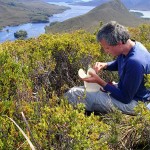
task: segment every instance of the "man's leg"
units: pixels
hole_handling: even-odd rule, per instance
[[[134,114],[134,107],[139,103],[136,101],[131,101],[131,103],[127,104],[125,104],[117,100],[112,97],[107,93],[101,91],[95,92],[86,92],[84,87],[82,86],[78,87],[74,87],[70,89],[66,94],[65,92],[65,98],[66,96],[68,100],[71,104],[75,105],[79,103],[84,103],[87,111],[97,111],[103,113],[111,112],[112,111],[116,108],[117,108],[123,112],[127,114]]]
[[[69,103],[73,104],[74,105],[79,104],[77,103],[81,103],[85,104],[85,107],[87,111],[92,111],[105,112],[109,112],[113,110],[113,106],[114,107],[108,94],[104,92],[100,91],[96,92],[86,92],[84,87],[82,86],[78,87],[74,87],[69,90],[64,96],[68,99]]]
[[[134,115],[135,114],[134,109],[135,106],[137,106],[138,102],[134,100],[133,99],[130,103],[126,104],[123,103],[111,97],[113,105],[123,112],[123,113],[127,114],[131,114]]]

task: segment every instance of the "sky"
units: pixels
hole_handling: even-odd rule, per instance
[[[93,0],[81,0],[85,2],[91,1]]]
[[[80,2],[81,1],[86,2],[93,1],[91,0],[76,0]]]

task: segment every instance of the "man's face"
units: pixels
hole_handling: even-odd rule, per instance
[[[100,41],[100,43],[103,48],[105,52],[113,56],[118,56],[123,53],[122,44],[123,43],[118,43],[117,45],[113,46],[108,45],[106,41],[104,39]]]

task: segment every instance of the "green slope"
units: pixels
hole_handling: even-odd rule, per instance
[[[100,21],[104,22],[104,23],[109,21],[111,20],[115,20],[124,25],[131,26],[136,26],[146,21],[143,20],[138,18],[136,18],[133,14],[129,13],[128,9],[118,0],[114,0],[107,3],[101,5],[95,8],[88,13],[84,15],[74,18],[68,20],[61,23],[58,23],[52,26],[50,26],[46,28],[46,32],[66,32],[79,29],[84,29],[90,31],[94,31],[95,27],[98,27]]]
[[[41,1],[42,0],[29,0],[31,1],[25,0],[0,0],[0,27],[1,27],[9,25],[17,25],[22,23],[38,21],[41,22],[46,21],[48,20],[48,16],[50,16],[53,14],[62,12],[67,8],[62,6],[51,5]]]

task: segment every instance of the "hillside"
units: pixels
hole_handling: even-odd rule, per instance
[[[91,0],[93,1],[84,2],[84,1],[80,2],[76,2],[73,4],[78,5],[91,6],[98,6],[111,0]]]
[[[50,26],[46,28],[46,32],[66,32],[79,29],[84,29],[88,31],[94,31],[96,27],[100,26],[99,25],[100,20],[101,21],[105,23],[111,20],[115,20],[124,25],[129,26],[136,26],[144,22],[144,20],[137,18],[129,12],[127,8],[119,1],[118,0],[114,0],[107,3],[105,3],[95,8],[86,14],[78,17],[67,20],[61,23],[58,23],[52,26]]]
[[[143,0],[121,0],[122,3],[129,9],[145,10],[150,10],[150,1],[144,1],[143,3]],[[90,6],[98,6],[111,0],[92,0],[90,1],[85,2],[87,1],[75,1],[71,2],[75,5],[79,5]],[[62,0],[66,2],[68,1],[66,0]]]
[[[62,12],[67,8],[63,6],[61,6],[51,5],[41,1],[42,0],[33,0],[29,1],[25,0],[5,0],[0,0],[0,28],[4,26],[13,25],[17,25],[22,23],[31,22],[44,22],[48,21],[48,16],[50,16],[53,14]]]

